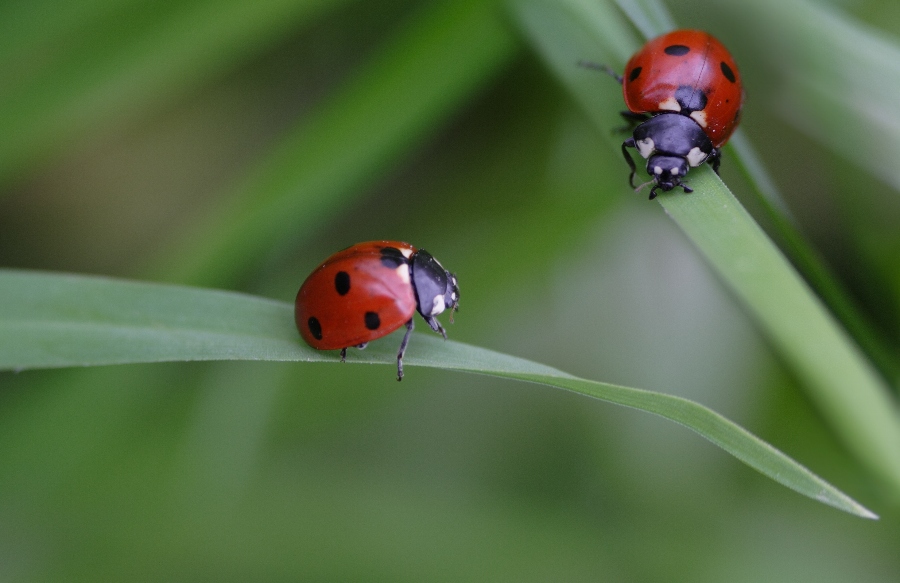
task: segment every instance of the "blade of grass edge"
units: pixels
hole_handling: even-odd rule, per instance
[[[752,314],[765,334],[810,390],[811,397],[838,432],[840,438],[857,457],[896,492],[900,484],[900,412],[888,388],[845,331],[721,181],[709,168],[697,169],[692,181],[694,192],[689,196],[670,193],[659,197],[660,203],[707,260],[717,274]]]
[[[900,360],[871,322],[862,312],[845,288],[797,229],[780,193],[770,178],[751,143],[744,133],[738,132],[730,141],[730,146],[745,179],[753,188],[757,206],[765,216],[760,220],[768,221],[769,230],[793,265],[801,274],[877,368],[888,383],[896,384],[900,379]]]
[[[318,352],[303,344],[294,326],[291,304],[232,292],[75,275],[0,269],[0,370],[11,370],[171,361],[216,360],[250,360],[339,362],[336,351]],[[708,408],[680,397],[581,379],[543,365],[473,346],[417,333],[404,364],[468,372],[538,383],[660,415],[688,427],[756,470],[803,495],[863,518],[878,518],[873,513],[784,454]],[[395,365],[395,343],[377,341],[365,351],[351,351],[347,362]]]

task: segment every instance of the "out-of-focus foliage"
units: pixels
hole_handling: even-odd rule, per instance
[[[251,216],[268,244],[237,250],[235,263],[196,263],[225,286],[290,302],[305,274],[327,254],[356,241],[390,236],[425,247],[460,276],[463,302],[451,338],[534,359],[577,375],[690,397],[734,419],[836,483],[882,516],[878,523],[848,517],[790,493],[668,422],[558,392],[412,367],[399,385],[384,367],[247,363],[147,365],[2,374],[0,383],[0,581],[135,580],[693,580],[895,580],[900,514],[863,468],[852,460],[739,308],[656,204],[630,192],[613,136],[597,130],[600,113],[615,127],[620,92],[604,75],[592,79],[600,106],[587,116],[546,70],[505,5],[484,1],[256,2],[15,0],[0,7],[0,123],[5,138],[0,163],[0,263],[8,266],[192,281],[176,267],[241,221],[216,223],[315,178],[314,216],[289,205]],[[678,25],[709,29],[732,49],[746,81],[748,100],[742,126],[799,226],[880,336],[896,354],[900,307],[900,196],[881,156],[891,151],[900,112],[891,106],[897,63],[869,79],[871,59],[886,59],[900,47],[900,16],[894,3],[686,1],[667,4]],[[329,116],[366,107],[369,90],[384,124],[320,136],[338,170],[317,179],[313,169],[289,173],[285,157]],[[751,189],[727,154],[721,175],[748,202]],[[615,10],[623,40],[640,37]]]

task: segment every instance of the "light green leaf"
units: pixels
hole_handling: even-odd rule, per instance
[[[304,345],[294,327],[291,304],[228,292],[91,277],[0,269],[0,370],[101,365],[145,362],[209,360],[337,361],[337,352],[318,352]],[[657,414],[686,426],[765,475],[806,496],[861,517],[876,518],[874,514],[790,458],[718,414],[694,402],[679,397],[581,379],[537,363],[424,334],[416,334],[405,361],[408,366],[424,366],[521,380],[554,387]],[[368,350],[348,353],[348,361],[387,364],[394,367],[396,343],[376,341]]]

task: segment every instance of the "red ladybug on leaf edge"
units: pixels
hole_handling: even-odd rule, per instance
[[[628,60],[623,77],[606,67],[598,67],[612,75],[622,84],[623,94],[628,111],[621,113],[627,120],[638,123],[631,137],[622,143],[623,155],[631,170],[629,182],[633,188],[636,165],[627,148],[636,148],[642,157],[647,159],[647,171],[653,182],[649,198],[656,198],[658,188],[665,192],[681,186],[685,193],[693,190],[684,183],[684,178],[690,169],[706,162],[718,173],[722,148],[739,124],[744,95],[741,78],[736,64],[727,49],[709,33],[697,30],[675,30],[649,41]]]
[[[364,348],[368,342],[386,335],[405,325],[406,330],[397,355],[398,381],[403,379],[403,357],[414,325],[413,316],[417,310],[433,330],[446,338],[446,333],[436,317],[447,309],[451,311],[450,322],[454,311],[458,310],[459,290],[456,278],[426,251],[403,242],[389,241],[373,241],[357,244],[336,253],[328,258],[307,277],[297,295],[295,305],[295,323],[303,339],[315,349],[324,350],[340,349],[342,362],[349,347]]]

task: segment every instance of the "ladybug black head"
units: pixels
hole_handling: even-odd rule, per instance
[[[685,158],[678,156],[674,156],[662,154],[657,154],[649,157],[647,164],[647,171],[651,176],[655,183],[653,190],[660,189],[667,192],[677,187],[683,187],[687,193],[691,191],[682,184],[682,180],[689,170],[690,166]]]

